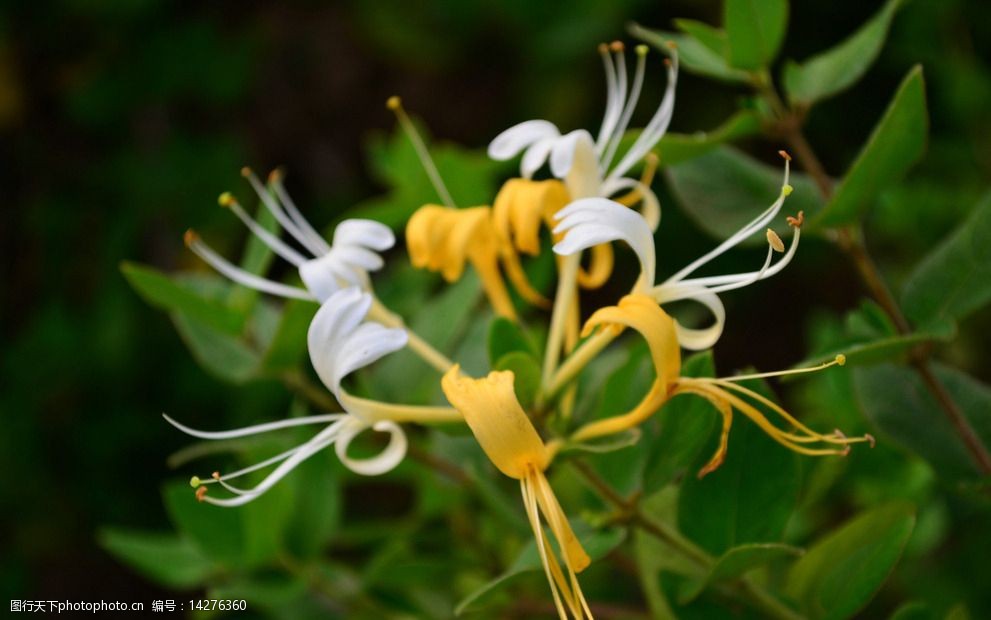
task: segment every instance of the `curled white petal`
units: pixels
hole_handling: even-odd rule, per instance
[[[560,135],[558,130],[554,124],[545,120],[530,120],[516,125],[505,130],[493,139],[488,148],[488,156],[495,160],[504,161],[512,158],[531,145],[545,138],[553,138]]]
[[[362,323],[372,303],[371,295],[354,286],[333,293],[322,305],[315,315],[308,332],[307,341],[312,365],[323,382],[335,395],[340,396],[342,379],[349,373],[405,346],[408,337],[404,329],[396,328],[387,328],[377,323]]]
[[[568,133],[555,140],[551,152],[550,164],[552,173],[559,178],[565,178],[571,170],[575,157],[577,148],[583,148],[587,147],[592,154],[592,160],[597,161],[594,155],[594,143],[590,134],[585,130],[579,129]]]
[[[554,230],[554,234],[565,233],[564,238],[552,248],[557,254],[569,255],[605,242],[624,240],[634,251],[640,260],[644,287],[653,287],[655,268],[655,251],[652,233],[646,220],[637,212],[614,201],[603,198],[586,198],[575,201],[560,211],[555,216],[559,223]]]
[[[400,426],[390,421],[378,421],[371,428],[378,432],[386,432],[390,434],[389,443],[378,456],[361,459],[354,459],[348,456],[347,451],[351,441],[369,426],[356,418],[352,417],[345,423],[335,444],[336,454],[343,464],[356,473],[368,476],[381,475],[395,468],[404,459],[408,446],[408,442],[404,432]]]
[[[334,231],[333,242],[335,246],[340,244],[363,247],[378,251],[383,251],[392,247],[395,243],[395,236],[389,227],[377,221],[365,219],[349,219],[341,222]]]
[[[602,185],[602,193],[604,197],[609,197],[621,191],[635,189],[640,193],[641,207],[640,211],[652,231],[657,231],[661,218],[661,210],[660,203],[655,193],[646,185],[636,179],[624,177],[617,179],[606,179]]]
[[[544,165],[557,138],[556,135],[552,137],[543,138],[527,148],[520,167],[522,177],[528,179],[532,178],[533,174]]]
[[[725,308],[718,296],[707,289],[703,287],[680,285],[663,285],[653,289],[652,294],[658,304],[662,304],[682,300],[693,300],[703,305],[712,313],[714,321],[712,325],[706,328],[699,329],[683,327],[676,319],[676,330],[679,342],[682,347],[689,350],[702,350],[710,348],[717,342],[723,332],[726,316]]]

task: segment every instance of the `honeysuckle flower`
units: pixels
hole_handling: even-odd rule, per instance
[[[389,404],[354,396],[344,389],[342,382],[347,375],[404,347],[408,337],[406,331],[365,320],[373,301],[371,295],[354,286],[334,292],[321,306],[309,327],[307,339],[311,362],[319,377],[340,403],[344,412],[293,418],[223,432],[210,432],[193,429],[179,423],[166,415],[165,419],[178,429],[194,437],[211,440],[230,439],[261,434],[296,426],[326,424],[325,428],[302,444],[251,466],[223,475],[216,471],[210,478],[193,477],[191,483],[197,490],[197,499],[221,506],[238,506],[254,500],[271,488],[307,458],[332,445],[342,463],[356,473],[371,476],[388,472],[403,460],[407,447],[407,439],[399,423],[406,422],[426,423],[460,421],[460,414],[449,408]],[[361,459],[348,456],[348,447],[355,437],[369,428],[375,431],[389,434],[389,443],[377,456]],[[276,464],[276,468],[255,486],[247,489],[234,486],[230,481]],[[233,495],[228,498],[216,498],[207,494],[207,484],[220,484]]]
[[[283,186],[280,172],[274,171],[269,177],[269,190],[265,187],[250,169],[244,168],[241,172],[248,180],[266,208],[271,212],[278,222],[305,251],[301,253],[261,226],[247,213],[230,193],[222,194],[218,203],[231,210],[247,227],[250,231],[278,255],[296,267],[305,288],[288,285],[270,280],[247,271],[229,262],[214,251],[192,230],[187,231],[185,238],[186,245],[213,268],[238,284],[277,296],[323,302],[345,287],[356,286],[369,291],[370,285],[368,273],[382,268],[384,262],[378,253],[390,248],[396,243],[392,231],[381,223],[364,219],[346,219],[336,227],[331,245],[327,243],[303,217]]]
[[[564,238],[554,246],[554,251],[562,255],[573,255],[583,250],[606,242],[620,240],[625,241],[637,255],[641,268],[641,274],[634,290],[650,296],[659,304],[690,299],[702,304],[713,314],[714,322],[710,327],[702,329],[687,328],[675,322],[679,340],[685,349],[699,350],[711,347],[721,335],[726,318],[725,309],[717,294],[744,287],[777,274],[791,261],[797,249],[803,220],[802,212],[787,221],[794,231],[790,246],[786,249],[780,237],[770,228],[765,230],[768,246],[766,258],[762,266],[756,271],[705,277],[688,277],[715,258],[767,227],[778,214],[792,191],[789,181],[789,157],[782,151],[785,162],[784,178],[779,196],[767,209],[711,251],[686,266],[659,284],[655,284],[655,250],[652,230],[649,224],[641,215],[614,201],[601,198],[588,198],[574,202],[554,216],[559,221],[554,233],[564,233]],[[774,253],[784,254],[779,261],[772,263]]]
[[[519,481],[525,510],[536,540],[538,550],[559,615],[562,620],[569,616],[579,619],[592,616],[576,575],[592,562],[575,535],[544,473],[551,462],[557,449],[557,444],[545,444],[520,404],[514,392],[514,374],[510,371],[491,372],[485,379],[473,379],[462,374],[456,365],[442,378],[442,388],[447,398],[461,413],[486,455],[503,474]],[[541,516],[548,525],[560,551],[560,560],[545,531]]]
[[[521,177],[529,180],[549,159],[552,176],[564,181],[572,200],[594,196],[609,197],[620,191],[636,188],[656,205],[656,198],[646,185],[625,175],[649,153],[666,132],[673,114],[678,71],[678,56],[673,48],[668,67],[668,83],[663,99],[651,119],[617,164],[612,163],[639,99],[645,75],[647,47],[643,45],[636,46],[637,62],[631,87],[626,66],[624,47],[621,41],[599,47],[605,68],[607,88],[606,107],[597,138],[585,129],[578,129],[562,135],[556,125],[546,120],[530,120],[511,127],[500,134],[490,143],[488,151],[490,157],[497,160],[509,160],[524,152],[520,168]]]
[[[813,368],[719,378],[680,377],[681,361],[676,322],[653,299],[642,293],[633,293],[623,298],[617,305],[603,308],[594,313],[584,325],[583,336],[599,328],[617,332],[630,327],[640,333],[647,342],[657,376],[646,396],[630,411],[621,415],[591,422],[574,433],[570,440],[580,442],[632,428],[645,420],[671,398],[680,394],[694,394],[707,400],[720,412],[723,422],[719,445],[712,458],[698,473],[700,478],[718,468],[725,457],[734,410],[740,412],[756,424],[774,440],[789,449],[805,455],[846,455],[852,443],[874,442],[873,436],[847,437],[837,430],[830,434],[819,433],[804,425],[784,409],[766,397],[737,383],[746,380],[818,371],[831,366],[845,364],[845,357],[841,355],[832,361]],[[769,420],[762,408],[780,416],[792,429],[783,431]]]

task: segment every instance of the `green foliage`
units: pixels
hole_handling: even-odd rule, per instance
[[[679,602],[683,604],[689,603],[697,597],[706,589],[716,584],[738,578],[750,571],[780,559],[787,559],[801,556],[804,552],[802,549],[779,543],[742,544],[731,548],[719,557],[703,579],[690,584],[682,593]]]
[[[940,474],[952,481],[972,481],[979,475],[976,467],[935,397],[925,386],[916,373],[905,367],[886,364],[856,370],[856,391],[865,413],[883,435],[926,459]],[[941,365],[934,368],[935,376],[941,381],[986,446],[991,444],[991,388],[959,371]]]
[[[991,301],[991,195],[986,195],[973,211],[969,218],[950,236],[919,263],[905,284],[902,297],[906,313],[916,324],[927,326],[942,322],[960,320]]]
[[[848,618],[866,604],[887,577],[898,560],[915,524],[914,510],[910,507],[902,504],[892,504],[878,507],[854,519],[815,544],[789,571],[786,592],[799,602],[810,618]]]
[[[903,80],[884,115],[875,127],[869,139],[839,185],[833,197],[817,219],[816,224],[831,226],[848,223],[861,216],[877,200],[879,193],[902,178],[908,170],[921,156],[925,149],[929,125],[923,74],[921,66],[915,66]]]
[[[749,78],[746,72],[730,67],[725,57],[724,49],[714,49],[692,34],[692,32],[701,34],[707,43],[712,44],[725,39],[725,34],[695,22],[684,20],[677,25],[684,30],[685,34],[648,29],[637,24],[632,27],[633,34],[666,54],[670,52],[667,44],[672,43],[677,46],[681,66],[688,72],[729,82],[744,82]]]
[[[187,589],[203,584],[214,571],[214,566],[190,540],[168,533],[148,532],[114,528],[105,528],[98,535],[100,545],[109,552],[135,569],[147,578],[170,588]]]
[[[784,38],[788,19],[788,0],[724,0],[723,18],[728,42],[726,55],[731,66],[747,70],[756,70],[767,66],[775,57]]]
[[[878,12],[855,32],[832,48],[818,54],[800,64],[790,61],[785,65],[782,78],[783,87],[792,103],[806,106],[840,93],[860,80],[875,61],[883,46],[891,21],[903,0],[888,0]]]
[[[671,167],[668,171],[672,189],[684,211],[701,228],[717,239],[725,239],[768,208],[780,195],[783,182],[783,166],[774,167],[766,165],[731,147],[721,146],[706,154]],[[793,193],[787,198],[782,212],[770,227],[783,231],[789,229],[784,218],[803,210],[807,219],[822,210],[822,201],[811,180],[805,174],[792,172],[790,182],[794,189]],[[751,245],[766,245],[765,235],[759,234],[748,240]]]

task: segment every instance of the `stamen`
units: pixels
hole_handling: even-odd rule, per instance
[[[276,218],[282,227],[295,239],[316,257],[322,255],[319,247],[313,245],[306,235],[301,231],[273,197],[250,168],[246,166],[241,169],[242,176],[247,179],[262,202]]]
[[[308,260],[263,227],[247,214],[230,192],[224,192],[218,199],[218,203],[223,207],[231,210],[246,226],[249,230],[271,249],[284,259],[298,267]]]
[[[618,99],[617,73],[612,57],[609,52],[609,46],[604,43],[599,46],[599,52],[602,58],[606,77],[607,99],[603,119],[600,125],[600,130],[596,142],[596,153],[601,154],[602,150],[605,146],[609,137],[608,133],[609,119],[619,112],[614,111],[622,105],[622,101]]]
[[[198,502],[202,502],[206,501],[206,495],[208,491],[208,487],[202,486],[197,488],[195,492],[195,496]]]
[[[663,99],[654,115],[638,138],[613,170],[608,176],[612,178],[622,177],[628,170],[645,156],[661,138],[667,130],[673,115],[675,94],[679,66],[677,52],[672,49],[672,59],[668,68],[668,82]]]
[[[310,301],[316,301],[314,297],[304,289],[275,282],[248,272],[230,263],[206,245],[191,228],[185,233],[184,238],[186,246],[217,271],[237,283],[260,291],[279,296]]]
[[[299,426],[335,422],[348,415],[340,413],[290,418],[283,420],[255,425],[227,431],[215,432],[203,431],[191,428],[180,423],[163,413],[163,418],[180,431],[197,438],[215,440],[236,438],[253,435]]]
[[[396,115],[397,120],[412,144],[421,164],[435,189],[445,206],[452,207],[456,206],[434,163],[424,142],[403,108],[400,97],[392,96],[387,101],[386,107]]]
[[[786,219],[788,225],[794,228],[799,228],[803,225],[804,221],[804,211],[799,211],[797,217],[788,216]]]
[[[327,242],[302,215],[286,190],[282,182],[284,174],[280,169],[275,169],[269,173],[268,184],[274,189],[278,198],[285,210],[311,242],[313,247],[320,251],[315,254],[320,255],[330,252],[331,247]]]
[[[820,371],[833,366],[841,366],[845,364],[847,358],[843,355],[839,354],[831,361],[820,364],[816,366],[797,369],[786,370],[771,372],[742,375],[736,375],[731,377],[721,378],[720,381],[735,382],[763,378],[801,374]]]
[[[767,240],[771,248],[775,251],[779,253],[784,253],[785,249],[784,243],[774,230],[768,227],[766,234]]]
[[[637,45],[637,61],[632,88],[619,122],[613,133],[601,163],[603,173],[608,170],[630,121],[633,113],[638,102],[645,76],[645,69],[647,50],[646,45]]]

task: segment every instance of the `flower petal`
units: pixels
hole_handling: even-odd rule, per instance
[[[555,138],[561,134],[553,123],[545,120],[530,120],[516,125],[504,131],[493,139],[488,148],[488,154],[490,158],[501,161],[511,159],[529,146],[544,138]]]
[[[389,443],[378,456],[360,459],[353,459],[347,455],[347,450],[351,441],[370,426],[352,417],[344,425],[335,444],[336,454],[343,464],[356,473],[367,476],[381,475],[395,468],[403,459],[407,451],[408,441],[402,428],[393,422],[389,421],[378,421],[371,428],[378,432],[386,432],[390,434]]]

